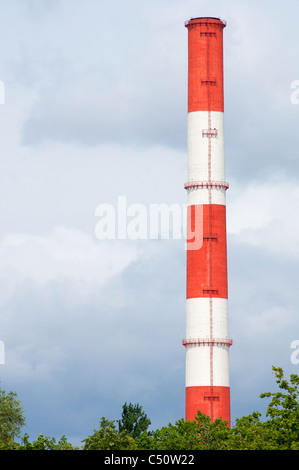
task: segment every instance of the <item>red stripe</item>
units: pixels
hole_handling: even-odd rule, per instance
[[[214,387],[206,386],[195,386],[193,387],[186,387],[185,419],[190,421],[194,420],[199,410],[206,415],[211,417],[212,421],[221,417],[230,425],[230,387],[212,386]]]
[[[206,19],[191,20],[187,25],[188,31],[188,112],[199,111],[224,111],[223,72],[223,33],[224,23],[220,20],[209,21]]]
[[[191,210],[188,213],[187,227],[199,232],[203,235],[203,245],[197,250],[187,248],[187,272],[186,295],[187,299],[191,298],[206,297],[228,298],[227,277],[227,254],[226,231],[226,205],[212,205],[203,205],[203,225],[194,228],[194,216],[195,206],[191,206]]]

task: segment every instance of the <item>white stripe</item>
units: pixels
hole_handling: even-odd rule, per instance
[[[210,385],[210,347],[206,346],[202,347],[191,347],[186,349],[186,387],[191,386],[205,386]]]
[[[211,312],[210,308],[212,305],[212,318],[213,338],[220,339],[229,339],[228,334],[228,303],[227,299],[217,298],[213,298],[211,299],[202,297],[204,298],[191,298],[186,300],[186,339],[201,338],[210,338],[210,328]]]
[[[208,386],[212,385],[230,387],[229,378],[229,352],[228,348],[220,347],[213,347],[213,383],[211,382],[210,373],[210,350],[211,346],[203,346],[199,347],[189,347],[186,351],[186,387],[195,386]]]
[[[208,181],[210,176],[213,181],[225,181],[224,143],[224,112],[218,112],[198,111],[188,113],[188,181]],[[210,138],[202,134],[210,128],[217,130],[217,136]],[[211,174],[209,175],[208,149],[209,139],[211,144]],[[209,124],[209,113],[212,121]]]
[[[210,202],[213,204],[226,205],[226,189],[217,187],[210,189],[211,193],[211,201],[209,198],[209,191],[206,187],[204,188],[192,188],[188,189],[187,196],[187,205],[204,204],[209,204]]]
[[[205,340],[210,339],[212,334],[212,339],[224,340],[228,340],[228,303],[227,299],[215,298],[211,299],[207,298],[193,298],[186,301],[186,340]],[[208,344],[194,344],[186,347],[186,386],[206,386],[211,385],[211,381],[210,348],[213,347],[213,379],[212,381],[214,386],[229,386],[229,363],[228,359],[229,353],[229,348],[225,345],[217,345],[211,346]]]

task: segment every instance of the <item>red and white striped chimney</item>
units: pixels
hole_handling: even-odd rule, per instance
[[[185,419],[194,420],[198,410],[211,417],[212,421],[220,417],[230,423],[229,347],[232,343],[228,337],[228,299],[227,276],[226,215],[226,192],[228,185],[225,181],[224,140],[223,48],[223,30],[227,23],[217,18],[206,17],[192,19],[184,23],[188,30],[188,181],[185,185],[188,197],[188,207],[187,230],[202,232],[203,242],[200,249],[187,249],[186,322],[186,338],[183,342],[186,349],[186,402]],[[203,211],[202,223],[193,219],[196,207]]]

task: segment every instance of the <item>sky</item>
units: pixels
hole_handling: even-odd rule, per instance
[[[184,417],[185,351],[181,343],[185,332],[185,238],[118,237],[101,240],[96,229],[101,208],[110,207],[118,216],[122,200],[132,215],[136,204],[149,212],[150,205],[161,204],[182,206],[186,204],[187,146],[187,32],[183,22],[195,16],[215,16],[224,19],[225,139],[226,178],[230,186],[227,192],[228,275],[229,285],[229,330],[234,343],[230,349],[231,421],[256,411],[265,412],[268,402],[259,397],[260,393],[277,390],[271,366],[282,367],[286,376],[299,373],[299,305],[298,290],[299,268],[299,107],[298,100],[299,58],[298,2],[283,4],[268,1],[172,0],[115,1],[84,0],[0,0],[0,78],[6,92],[0,107],[0,337],[6,356],[0,365],[0,387],[16,392],[25,411],[26,426],[21,430],[35,440],[40,433],[58,438],[64,435],[77,445],[97,428],[101,417],[119,420],[124,402],[139,403],[152,421],[152,430]]]

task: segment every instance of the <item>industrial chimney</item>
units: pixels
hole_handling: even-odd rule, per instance
[[[185,419],[194,420],[198,410],[211,417],[212,421],[221,417],[230,424],[229,348],[232,343],[228,336],[227,246],[226,239],[226,192],[228,185],[225,181],[224,140],[223,48],[223,30],[227,23],[217,18],[209,17],[191,18],[185,23],[188,33],[188,182],[184,185],[187,191],[188,205],[187,231],[201,233],[203,238],[202,247],[193,250],[191,245],[187,246],[186,281],[186,339],[182,341],[186,349],[186,386]],[[202,218],[196,221],[196,207],[202,211]]]

